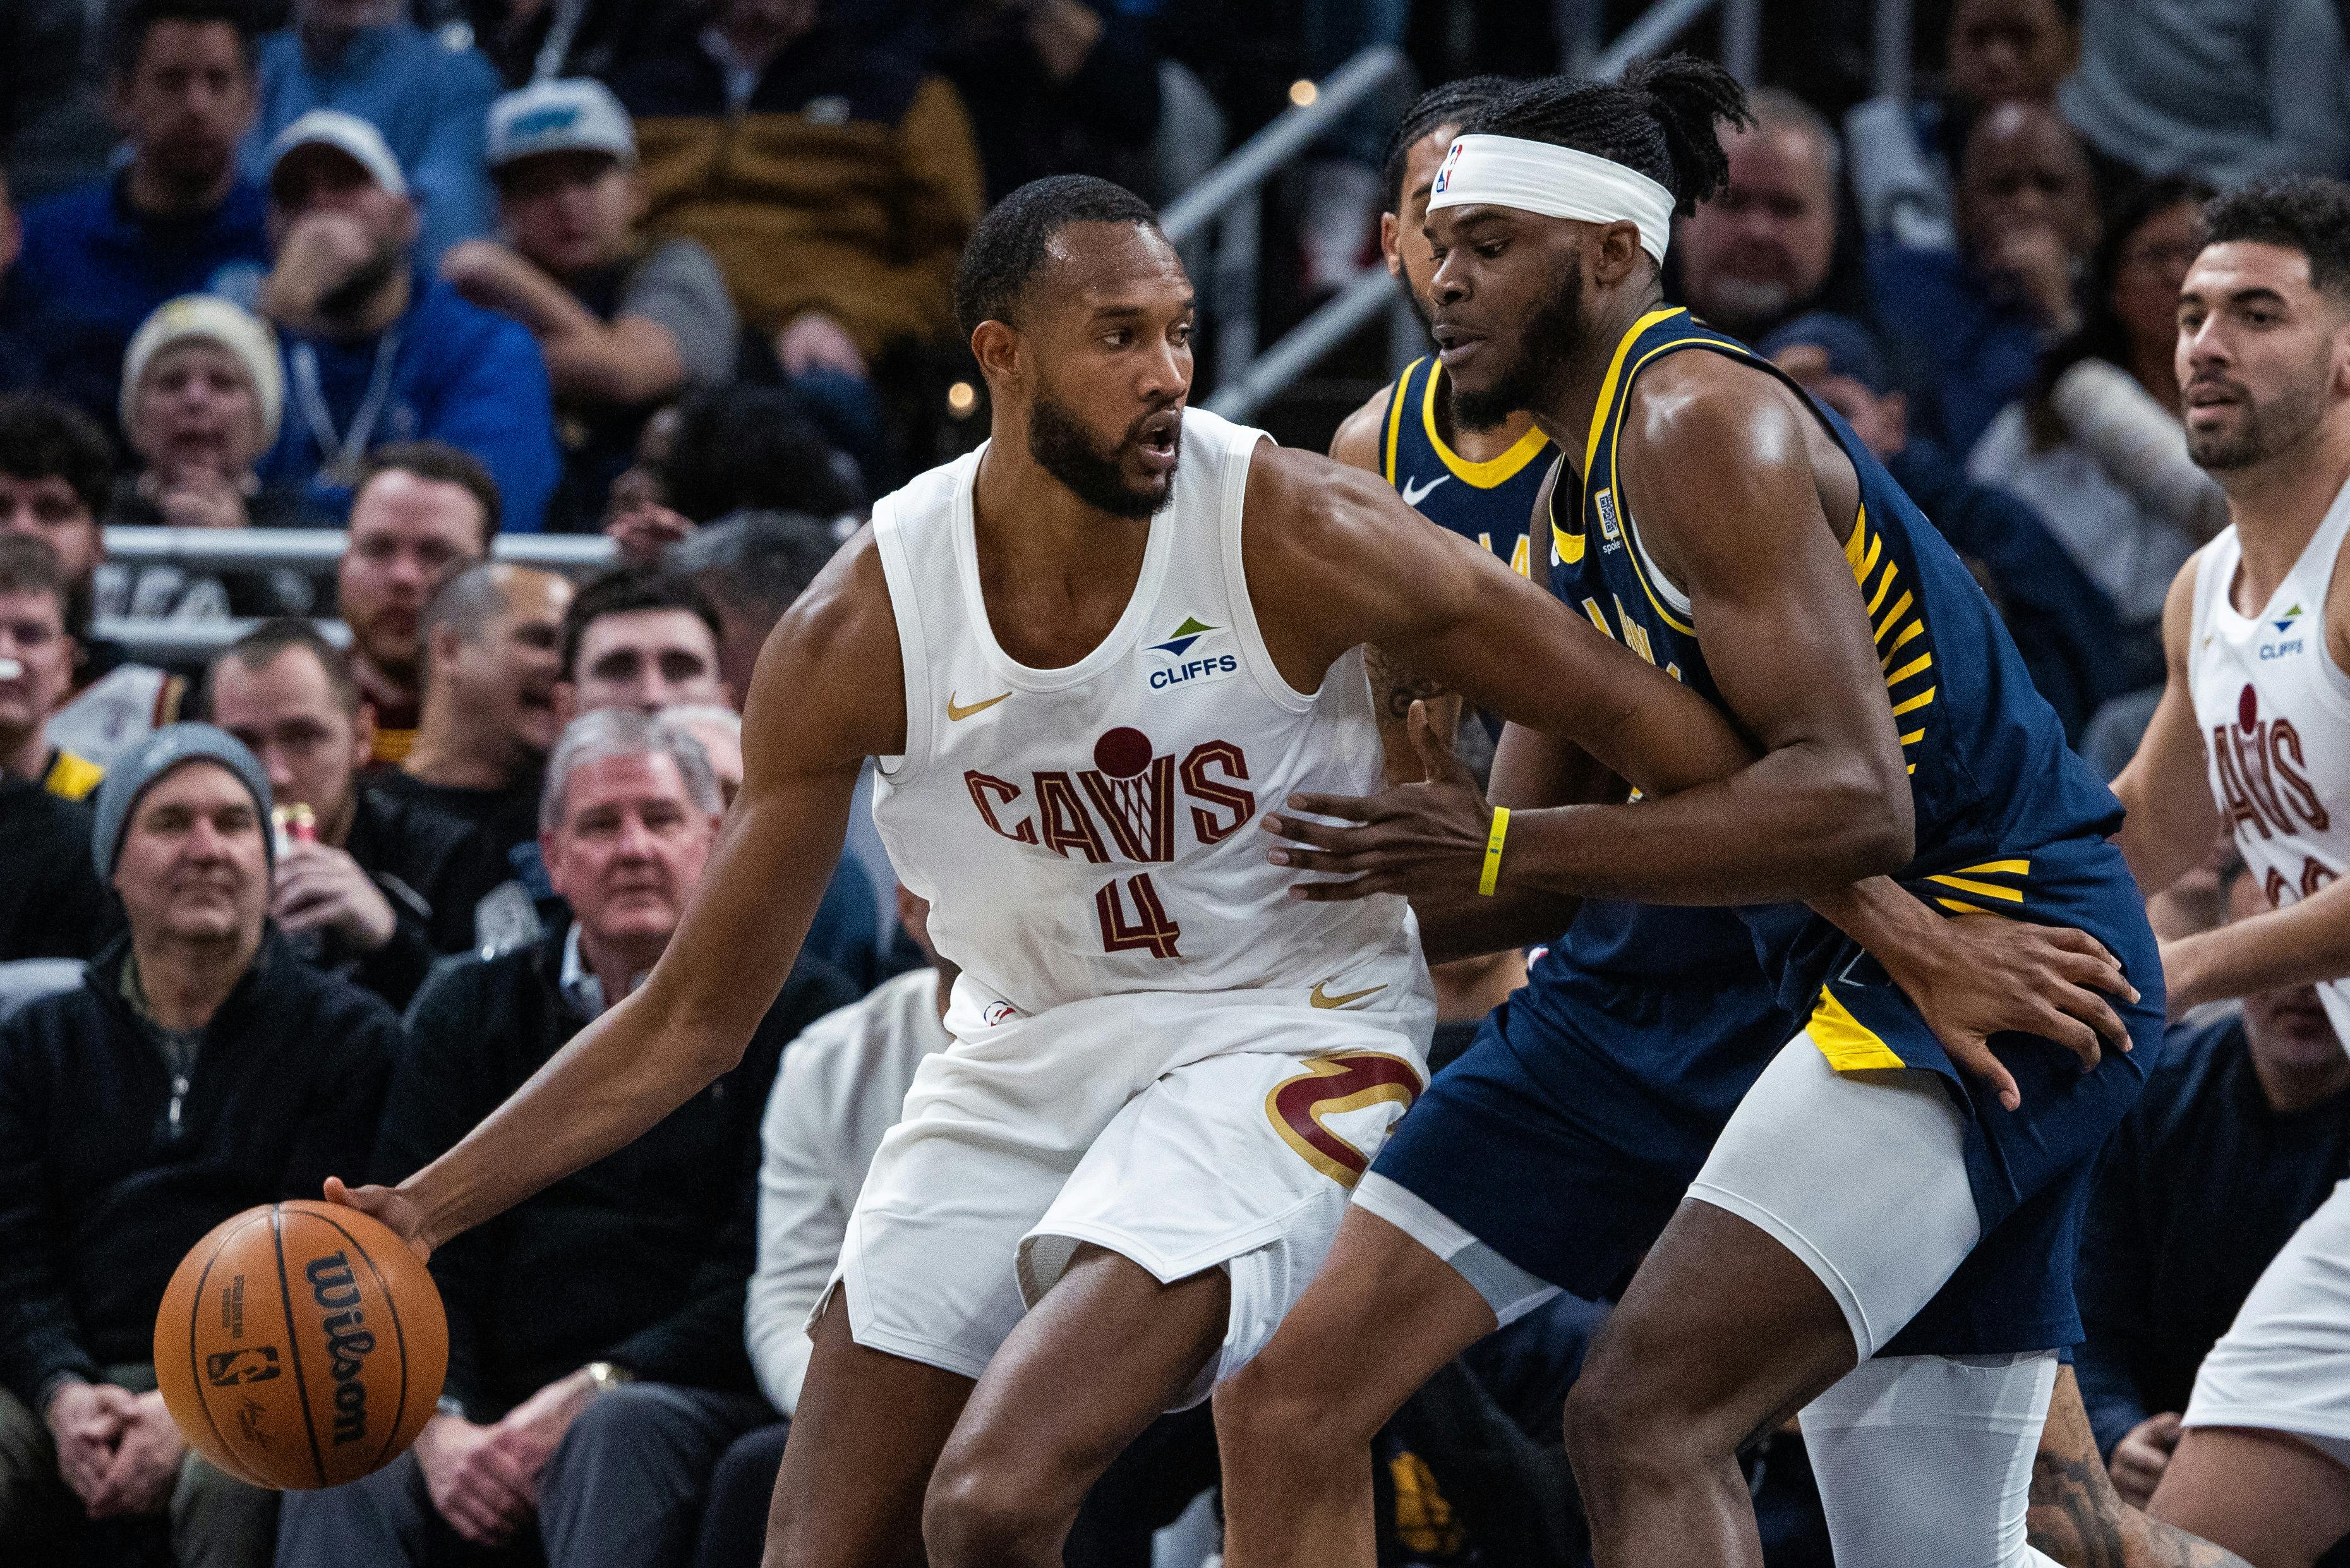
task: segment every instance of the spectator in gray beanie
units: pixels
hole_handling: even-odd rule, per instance
[[[156,730],[110,768],[94,797],[93,859],[101,880],[112,880],[130,820],[141,796],[165,775],[186,763],[205,759],[218,764],[233,774],[251,796],[262,831],[260,836],[265,867],[274,870],[274,835],[269,829],[273,802],[265,772],[251,751],[228,732],[205,722],[178,722]]]

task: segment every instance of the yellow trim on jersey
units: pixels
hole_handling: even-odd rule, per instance
[[[1608,421],[1625,360],[1634,341],[1649,327],[1679,312],[1678,307],[1664,307],[1643,315],[1627,331],[1617,345],[1601,387],[1588,433],[1583,475],[1586,487],[1590,482],[1591,468],[1596,460],[1602,431]]]
[[[104,767],[60,748],[43,779],[43,788],[52,795],[73,801],[84,800],[95,791],[103,777]]]
[[[1931,703],[1939,688],[1929,687],[1922,692],[1894,705],[1891,712],[1898,717]]]
[[[1493,489],[1510,481],[1550,444],[1539,429],[1531,426],[1513,446],[1493,459],[1478,462],[1461,457],[1449,447],[1439,433],[1437,422],[1437,390],[1442,372],[1441,359],[1431,359],[1420,403],[1424,431],[1432,449],[1451,474],[1480,489]]]
[[[1960,875],[1976,875],[1980,874],[2029,876],[2031,864],[2029,858],[2009,858],[1955,868]]]
[[[1389,405],[1386,424],[1384,471],[1386,480],[1391,487],[1397,483],[1399,431],[1404,405],[1408,400],[1410,379],[1414,371],[1430,361],[1425,356],[1408,366],[1389,389]]]
[[[1859,1022],[1824,985],[1819,1002],[1806,1023],[1805,1032],[1835,1072],[1903,1068],[1908,1064],[1878,1035]]]
[[[1986,883],[1950,874],[1930,874],[1925,879],[1964,892],[2019,904],[2023,902],[2024,895],[2021,889]]]
[[[1574,565],[1582,559],[1586,550],[1586,537],[1582,533],[1567,534],[1555,520],[1555,499],[1553,504],[1554,520],[1551,524],[1554,550],[1564,564]]]

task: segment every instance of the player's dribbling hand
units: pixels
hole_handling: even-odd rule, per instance
[[[1940,921],[1938,940],[1893,961],[1877,955],[1960,1068],[1990,1086],[2006,1109],[2017,1109],[2022,1097],[2013,1077],[1989,1046],[1991,1036],[2011,1033],[2038,1036],[2070,1051],[2086,1074],[2102,1060],[2101,1041],[2126,1052],[2132,1048],[2127,1030],[2104,993],[2138,999],[2116,959],[2101,943],[2082,931],[1987,916],[1961,916]]]
[[[395,1189],[374,1185],[348,1188],[339,1178],[328,1176],[322,1188],[325,1199],[361,1210],[392,1229],[415,1250],[421,1259],[429,1260],[432,1244],[423,1235],[423,1213],[414,1200]]]
[[[1312,901],[1351,900],[1379,893],[1431,894],[1477,885],[1492,815],[1474,776],[1433,731],[1424,701],[1414,701],[1409,712],[1409,734],[1421,761],[1423,779],[1365,797],[1300,794],[1288,798],[1289,811],[1340,819],[1336,825],[1308,821],[1293,815],[1267,815],[1263,826],[1286,843],[1267,852],[1272,864],[1347,879],[1298,884],[1290,888],[1291,897]]]

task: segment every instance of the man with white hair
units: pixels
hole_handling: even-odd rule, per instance
[[[665,1568],[684,1563],[712,1467],[735,1437],[773,1418],[745,1355],[741,1312],[754,1251],[753,1202],[762,1111],[786,1041],[855,994],[833,971],[806,961],[795,971],[740,1066],[625,1150],[553,1188],[431,1261],[448,1314],[452,1358],[441,1407],[409,1454],[362,1482],[289,1499],[278,1542],[280,1568],[440,1563],[508,1541],[535,1521],[548,1563],[566,1568]],[[710,855],[721,810],[718,786],[699,742],[663,719],[614,707],[583,715],[566,729],[547,765],[539,841],[550,879],[575,918],[525,949],[455,961],[429,979],[410,1012],[411,1046],[386,1107],[376,1172],[397,1178],[436,1158],[645,977],[673,934]]]

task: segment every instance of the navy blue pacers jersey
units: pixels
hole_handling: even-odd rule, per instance
[[[1986,1240],[1889,1353],[1983,1353],[2045,1348],[2078,1338],[2069,1266],[2085,1176],[2096,1147],[2135,1097],[2159,1049],[2163,1011],[2158,961],[2133,881],[2106,836],[2120,824],[2119,804],[2066,747],[2058,716],[2037,693],[1995,612],[1953,552],[1840,419],[1812,405],[1855,468],[1862,499],[1846,549],[1870,620],[1913,791],[1917,853],[1897,879],[1935,907],[2075,926],[2105,941],[2143,995],[2135,1006],[2113,998],[2137,1045],[2086,1076],[2054,1044],[2022,1040],[2002,1053],[2025,1099],[2013,1114],[1957,1071],[1908,1000],[1855,943],[1800,906],[1689,909],[1592,899],[1460,1062],[1439,1076],[1375,1167],[1522,1266],[1579,1294],[1609,1294],[1660,1229],[1739,1100],[1776,1051],[1803,1032],[1840,1072],[1910,1066],[1939,1073],[1969,1112],[1966,1159]],[[1617,431],[1635,379],[1666,353],[1717,351],[1779,375],[1742,346],[1672,308],[1645,315],[1617,347],[1588,433],[1581,493],[1563,462],[1548,524],[1552,587],[1569,607],[1664,671],[1723,706],[1685,597],[1652,567],[1616,474]]]
[[[1523,577],[1535,575],[1534,512],[1555,450],[1539,430],[1531,429],[1508,451],[1487,462],[1472,462],[1455,453],[1439,434],[1438,412],[1442,379],[1441,361],[1430,357],[1413,361],[1392,387],[1383,433],[1382,473],[1406,502],[1436,524],[1492,551]]]

